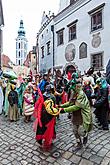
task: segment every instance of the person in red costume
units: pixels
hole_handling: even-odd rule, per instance
[[[55,126],[56,122],[56,116],[60,113],[59,110],[54,107],[55,103],[55,97],[52,93],[52,89],[53,90],[50,84],[46,86],[46,91],[42,96],[42,94],[39,88],[38,89],[38,95],[39,95],[38,99],[35,104],[34,116],[36,119],[34,123],[34,131],[36,131],[36,140],[40,145],[43,148],[41,149],[47,150],[51,149],[52,144],[52,140],[56,138]]]

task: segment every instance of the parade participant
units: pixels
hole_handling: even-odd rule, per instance
[[[42,93],[44,93],[46,84],[48,78],[46,72],[43,76],[43,78],[39,84],[38,86],[40,89]]]
[[[24,91],[23,86],[23,82],[17,81],[17,86],[16,90],[18,94],[18,106],[20,113],[21,116],[23,112],[23,93]]]
[[[2,114],[3,106],[3,100],[4,100],[2,87],[2,79],[0,77],[0,116]]]
[[[56,73],[55,81],[54,82],[55,90],[56,104],[59,105],[62,103],[62,100],[64,103],[66,98],[64,98],[66,94],[64,90],[65,86],[67,82],[66,79],[64,79],[62,75],[60,70],[57,70]],[[57,118],[59,119],[59,115]]]
[[[90,106],[87,97],[83,91],[81,84],[81,82],[77,79],[76,78],[71,81],[70,89],[71,93],[70,94],[70,98],[69,102],[66,103],[59,106],[62,108],[61,113],[70,112],[72,112],[72,117],[73,129],[76,139],[76,145],[73,151],[76,151],[82,148],[84,144],[85,145],[86,145],[88,138],[88,133],[91,131],[92,127],[92,115]],[[83,136],[83,143],[81,137],[81,136]]]
[[[5,116],[9,115],[8,114],[9,104],[8,99],[8,95],[11,89],[10,88],[10,83],[8,79],[6,80],[5,81],[6,85],[5,94],[4,107],[3,111]]]
[[[96,85],[95,84],[93,76],[94,70],[94,68],[90,68],[87,72],[86,75],[83,76],[83,83],[89,81],[92,86]]]
[[[16,88],[14,84],[11,84],[11,90],[8,95],[9,106],[8,115],[10,121],[17,121],[19,116],[18,109],[18,95],[16,91],[15,90]]]
[[[23,101],[24,99],[23,106],[23,113],[25,117],[24,121],[27,123],[27,122],[31,121],[31,117],[33,113],[34,109],[34,104],[33,93],[33,89],[31,85],[28,85],[25,90],[24,93],[24,97]]]
[[[46,91],[42,96],[42,94],[39,88],[38,89],[39,98],[38,99],[35,105],[34,116],[36,119],[35,123],[34,124],[34,128],[36,131],[36,139],[38,143],[39,143],[42,148],[42,149],[47,150],[51,149],[52,141],[56,136],[55,129],[56,120],[56,116],[59,114],[59,110],[54,107],[55,103],[55,98],[52,92],[53,90],[53,88],[50,84],[46,86]],[[35,128],[36,126],[36,130]]]
[[[96,101],[95,102],[93,106],[96,108],[94,112],[99,123],[99,126],[101,126],[103,130],[109,130],[108,121],[109,103],[108,105],[108,85],[105,79],[101,78],[98,78],[96,81],[96,86],[94,88],[94,92]]]
[[[92,106],[92,98],[91,97],[93,93],[93,88],[92,90],[91,82],[87,80],[87,82],[86,80],[83,84],[83,89],[89,101],[91,106]]]

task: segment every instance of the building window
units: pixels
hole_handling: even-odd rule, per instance
[[[47,55],[51,54],[50,53],[50,40],[47,44]]]
[[[57,33],[57,44],[58,46],[64,43],[64,41],[63,36],[64,38],[63,34],[64,28],[62,29],[55,33]]]
[[[92,54],[91,57],[91,65],[94,69],[95,70],[103,70],[103,53],[100,53],[96,54]]]
[[[20,64],[20,59],[19,61],[19,66]]]
[[[94,31],[99,29],[102,28],[102,11],[102,10],[95,13],[91,16],[91,31]]]
[[[44,58],[44,46],[42,46],[41,49],[41,57]]]
[[[20,50],[19,52],[19,59],[20,57]]]
[[[103,8],[105,5],[105,3],[102,4],[94,9],[88,12],[89,15],[90,13],[91,19],[91,31],[94,31],[102,28],[103,27],[102,22],[103,24],[103,14],[102,16],[103,12]]]
[[[74,25],[69,26],[69,41],[70,41],[76,38],[76,24],[72,24]]]
[[[20,48],[20,42],[19,44],[19,50]]]
[[[79,59],[86,58],[87,58],[87,44],[83,42],[84,43],[80,43],[82,44],[79,46]]]

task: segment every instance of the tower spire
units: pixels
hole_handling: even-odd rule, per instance
[[[25,32],[23,22],[22,18],[20,21],[20,26],[18,32],[18,36],[24,36],[25,38]]]

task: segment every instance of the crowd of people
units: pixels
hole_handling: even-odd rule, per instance
[[[72,120],[73,126],[73,130],[76,140],[76,144],[73,150],[75,151],[81,149],[87,143],[88,139],[88,133],[92,130],[93,126],[93,113],[95,116],[95,120],[99,129],[105,130],[109,130],[110,110],[110,85],[106,80],[106,76],[102,75],[100,71],[94,74],[94,70],[95,69],[91,68],[82,76],[78,70],[71,71],[66,74],[62,74],[60,70],[56,70],[53,76],[50,69],[49,72],[42,75],[37,75],[35,80],[31,74],[27,78],[22,78],[22,76],[18,79],[16,81],[9,78],[3,78],[5,77],[0,78],[0,114],[2,114],[10,120],[10,122],[15,122],[20,119],[20,115],[24,117],[24,122],[28,124],[31,120],[32,115],[34,119],[33,126],[34,131],[36,131],[36,140],[41,148],[48,150],[51,149],[52,143],[56,136],[55,127],[56,123],[56,119],[60,120],[60,114],[64,113],[68,113],[68,118]]]

